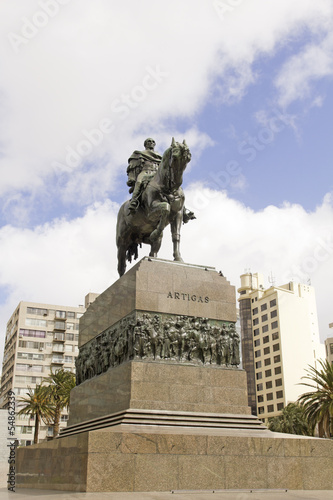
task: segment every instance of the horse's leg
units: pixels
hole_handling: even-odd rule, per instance
[[[167,224],[167,222],[170,212],[170,207],[169,203],[165,202],[153,202],[151,206],[155,210],[159,210],[161,215],[156,229],[150,234],[150,238],[151,242],[153,242],[159,239],[162,235],[163,230]]]
[[[175,261],[183,262],[183,259],[181,258],[180,249],[180,231],[182,220],[183,209],[179,210],[181,211],[178,211],[174,219],[172,220],[171,225],[171,230],[173,245],[173,256]]]
[[[151,250],[149,254],[150,257],[157,257],[158,252],[160,249],[162,241],[162,236],[163,236],[162,234],[159,238],[151,243]]]

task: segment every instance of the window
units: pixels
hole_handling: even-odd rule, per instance
[[[266,395],[267,401],[269,401],[273,400],[273,393],[267,393],[267,397]]]
[[[277,406],[277,410],[279,411],[283,410],[284,406],[284,403],[278,403]]]
[[[64,352],[64,345],[62,344],[54,343],[53,346],[53,351],[56,352]]]
[[[260,361],[256,362],[255,365],[256,369],[257,369],[261,368],[262,364],[262,362]]]
[[[281,366],[277,367],[274,369],[275,375],[282,373],[281,372],[281,367],[279,367]]]
[[[257,307],[252,310],[252,314],[254,315],[258,314],[258,307]]]
[[[24,329],[20,329],[19,331],[19,335],[22,336],[28,336],[32,337],[45,338],[46,336],[46,332],[44,331],[36,330]]]
[[[37,365],[21,364],[17,363],[16,366],[17,370],[20,371],[25,371],[29,372],[34,371],[42,372],[43,370],[43,366],[41,365]]]
[[[276,306],[276,299],[274,299],[270,301],[270,307],[272,307]]]
[[[16,383],[21,384],[35,384],[40,385],[42,381],[42,379],[41,377],[29,376],[16,376],[15,379]]]
[[[27,341],[19,340],[19,347],[31,349],[41,349],[41,351],[44,347],[44,343],[38,342]]]
[[[66,317],[66,313],[65,311],[61,311],[57,310],[56,313],[56,317],[59,318],[65,319]]]
[[[75,312],[67,312],[67,318],[73,319],[72,318],[74,319],[75,317]]]
[[[65,355],[64,359],[66,363],[72,363],[73,359],[72,356],[67,356]]]
[[[279,343],[275,344],[273,346],[273,351],[275,352],[279,350],[280,349],[279,344]]]
[[[44,355],[43,354],[39,354],[22,352],[18,352],[17,354],[17,358],[20,359],[37,360],[42,360],[44,359]]]
[[[269,336],[266,336],[263,338],[263,342],[264,344],[269,342]]]
[[[58,363],[62,364],[64,361],[63,357],[60,355],[53,355],[52,359],[52,363]]]
[[[64,333],[56,332],[54,335],[54,339],[57,340],[63,340],[65,339],[65,335]]]
[[[26,318],[25,323],[28,326],[41,326],[46,328],[47,326],[47,322],[46,320],[31,318]]]
[[[261,350],[257,350],[256,352],[255,350],[255,357],[259,357],[261,354]]]
[[[264,407],[258,407],[258,414],[263,414],[264,412]]]
[[[263,384],[261,383],[259,384],[257,384],[257,391],[262,391],[263,389]]]
[[[272,381],[268,381],[267,383],[266,381],[266,389],[271,389],[272,387]]]
[[[270,377],[272,374],[271,369],[267,370],[265,372],[265,377]]]
[[[69,416],[67,415],[61,415],[61,422],[64,422],[68,421]]]
[[[262,304],[261,307],[261,312],[265,311],[266,309],[267,311],[267,304]]]
[[[269,366],[271,363],[271,359],[270,358],[266,358],[264,361],[265,366]]]
[[[55,329],[60,330],[64,330],[66,329],[66,325],[65,322],[61,321],[55,321],[54,326]]]
[[[69,330],[74,330],[74,323],[68,323],[67,321],[66,329]]]
[[[259,322],[259,318],[255,318],[254,320],[253,318],[253,326],[257,325]]]
[[[266,333],[268,330],[268,325],[264,325],[262,328],[262,333]]]
[[[280,333],[276,332],[272,334],[272,340],[277,340],[279,338],[279,334]]]
[[[265,401],[264,400],[264,396],[263,395],[259,395],[257,398],[258,403]]]
[[[271,323],[271,328],[273,329],[278,327],[278,321],[275,321]]]
[[[273,310],[272,312],[271,310],[270,317],[273,318],[277,317],[277,310]]]
[[[260,335],[259,334],[259,328],[255,329],[253,332],[254,336]]]
[[[270,353],[270,347],[266,347],[265,349],[264,347],[264,355],[266,355]]]
[[[260,339],[258,339],[254,341],[254,346],[257,347],[260,345]]]
[[[275,386],[278,387],[278,386],[282,386],[282,379],[277,379],[275,382]]]
[[[328,344],[330,345],[330,354],[333,354],[333,343]]]
[[[263,322],[268,320],[268,316],[269,315],[265,314],[261,316],[261,321]]]
[[[277,391],[276,394],[276,398],[279,399],[283,398],[283,391],[281,390],[279,391]]]
[[[27,307],[27,314],[31,314],[44,316],[48,315],[48,311],[47,309],[39,308]]]
[[[22,434],[32,434],[33,427],[31,426],[20,426],[22,427],[18,427],[18,432],[20,432]]]
[[[65,347],[65,352],[72,352],[73,350],[73,345],[69,344],[66,344]]]
[[[280,355],[276,355],[278,356],[274,356],[274,361],[275,363],[280,362]]]
[[[267,408],[267,412],[273,412],[274,410],[274,405],[272,404],[270,405],[268,405]]]
[[[71,341],[75,340],[74,339],[74,334],[70,333],[67,333],[66,336],[66,340]]]
[[[262,379],[262,372],[260,372],[256,374],[256,379],[258,380]]]

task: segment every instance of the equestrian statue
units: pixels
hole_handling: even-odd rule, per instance
[[[145,151],[135,151],[129,159],[129,164],[127,168],[129,192],[133,193],[131,200],[127,201],[121,206],[118,214],[117,223],[116,241],[118,250],[118,270],[120,277],[125,273],[127,260],[130,262],[138,257],[138,248],[143,243],[151,245],[150,257],[156,257],[161,245],[164,228],[170,223],[173,243],[173,256],[175,261],[183,262],[180,252],[180,230],[181,224],[195,218],[194,213],[186,210],[184,205],[185,197],[181,186],[183,178],[183,173],[191,158],[191,154],[185,140],[181,143],[176,142],[173,137],[171,145],[162,156],[154,151],[155,143],[154,139],[148,138],[144,143]]]

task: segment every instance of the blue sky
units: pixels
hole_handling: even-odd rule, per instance
[[[333,322],[330,284],[333,278],[332,134],[333,88],[333,10],[331,0],[238,0],[172,0],[168,2],[124,0],[121,4],[114,0],[19,0],[0,4],[1,27],[0,126],[0,223],[0,320],[3,339],[6,321],[20,300],[77,305],[89,291],[101,292],[116,279],[115,221],[119,205],[128,198],[126,179],[127,160],[134,149],[142,149],[145,137],[153,136],[161,153],[169,146],[172,135],[178,140],[186,139],[193,156],[184,177],[186,205],[195,211],[198,219],[183,228],[182,251],[185,262],[217,266],[238,287],[240,274],[249,268],[268,277],[272,271],[279,285],[291,279],[312,283],[316,290],[321,338],[327,338],[329,322]],[[166,231],[160,257],[171,258],[170,238]],[[142,249],[140,257],[146,255],[148,249]]]

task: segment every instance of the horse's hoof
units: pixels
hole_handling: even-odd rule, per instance
[[[156,241],[160,238],[161,234],[161,232],[156,229],[150,234],[150,237],[149,237],[151,241]]]
[[[174,261],[180,262],[184,262],[182,258],[179,256],[180,257],[176,257],[175,256]]]

